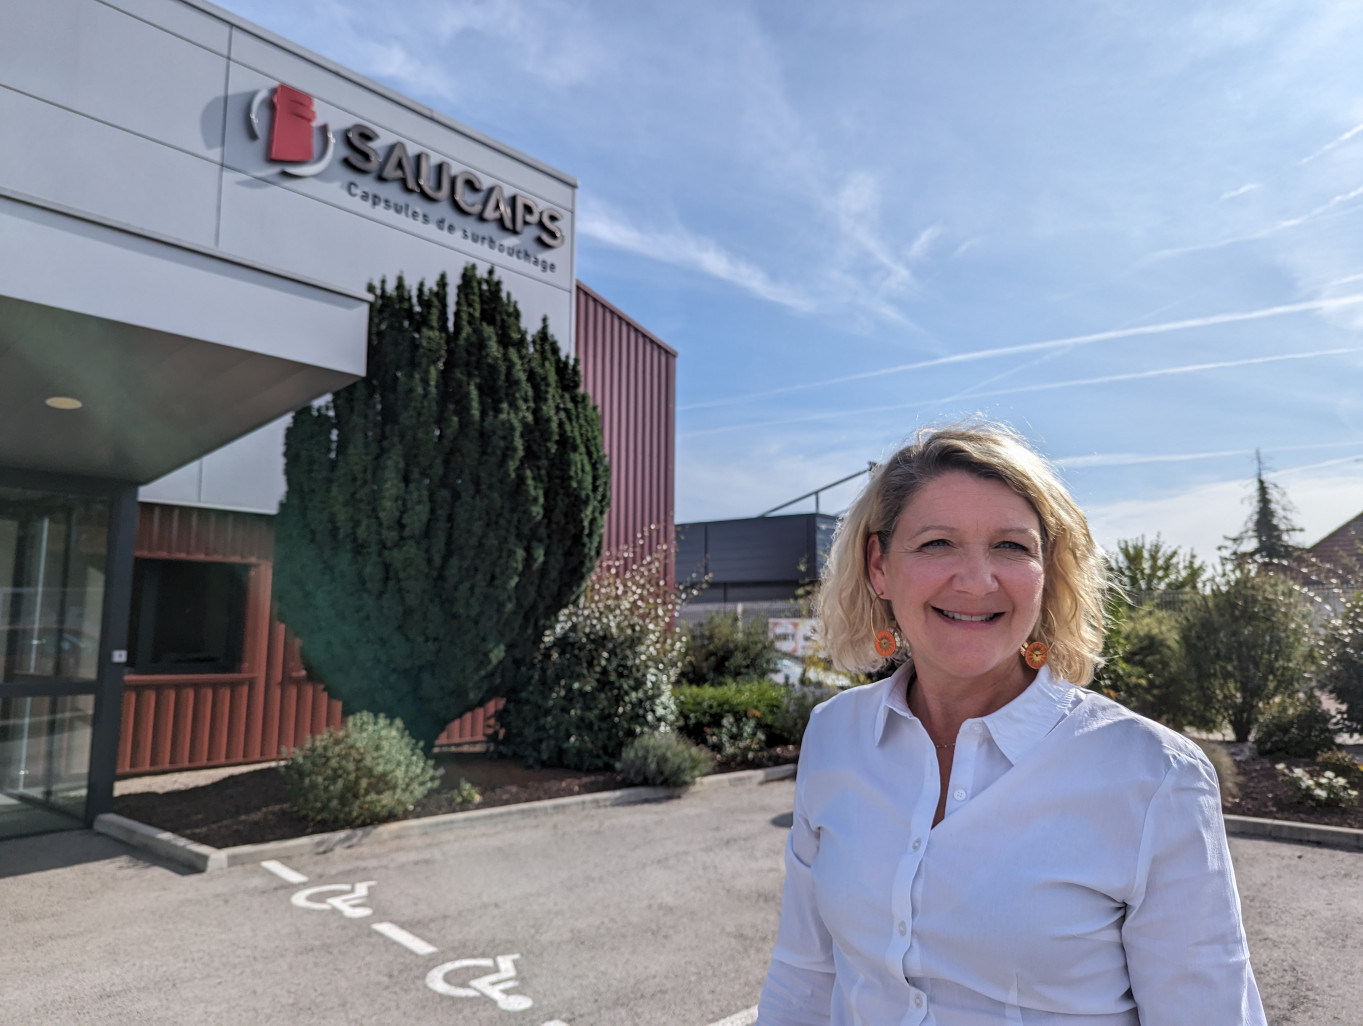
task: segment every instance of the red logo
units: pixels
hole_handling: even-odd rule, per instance
[[[281,168],[284,173],[299,177],[316,176],[329,165],[334,151],[335,140],[327,124],[320,125],[320,129],[326,140],[322,157],[314,162],[314,122],[317,116],[313,99],[309,94],[281,83],[272,89],[267,87],[258,91],[252,98],[248,112],[249,129],[253,138],[260,139],[259,110],[266,98],[272,98],[273,118],[267,157],[272,161],[292,165]]]
[[[285,162],[311,162],[313,155],[313,123],[316,118],[312,96],[282,84],[275,89],[273,98],[274,116],[269,149],[269,160]]]

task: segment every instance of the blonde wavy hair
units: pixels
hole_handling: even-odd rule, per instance
[[[1045,573],[1040,616],[1032,637],[1048,645],[1048,664],[1057,677],[1082,686],[1090,681],[1101,660],[1106,575],[1101,551],[1093,541],[1086,519],[1047,462],[1010,428],[986,420],[925,429],[872,472],[872,477],[839,524],[822,578],[818,602],[821,639],[834,664],[845,671],[869,673],[883,668],[887,661],[875,652],[874,642],[878,631],[898,632],[890,602],[876,597],[868,576],[867,553],[869,537],[877,535],[886,551],[902,511],[920,488],[946,471],[960,471],[1004,483],[1031,505],[1040,522]],[[901,647],[890,660],[901,663],[911,655]]]

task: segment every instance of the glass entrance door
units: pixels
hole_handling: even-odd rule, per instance
[[[89,785],[109,536],[110,500],[104,497],[0,486],[0,837],[83,826]]]

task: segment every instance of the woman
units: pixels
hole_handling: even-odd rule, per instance
[[[1265,1023],[1241,924],[1214,772],[1199,748],[1179,735],[1083,688],[1099,662],[1105,572],[1083,515],[1044,461],[1008,430],[984,423],[929,432],[882,464],[841,523],[825,574],[820,609],[824,643],[838,666],[862,672],[899,662],[890,678],[845,692],[814,711],[802,746],[779,932],[759,1011],[758,1025],[829,1024],[1240,1026]]]

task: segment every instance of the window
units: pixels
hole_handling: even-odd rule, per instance
[[[234,673],[240,669],[248,566],[241,564],[175,560],[139,559],[135,562],[129,638],[129,668],[133,673],[154,674]]]
[[[100,627],[103,606],[109,502],[101,499],[0,486],[0,685],[55,681],[94,681],[97,675]]]

